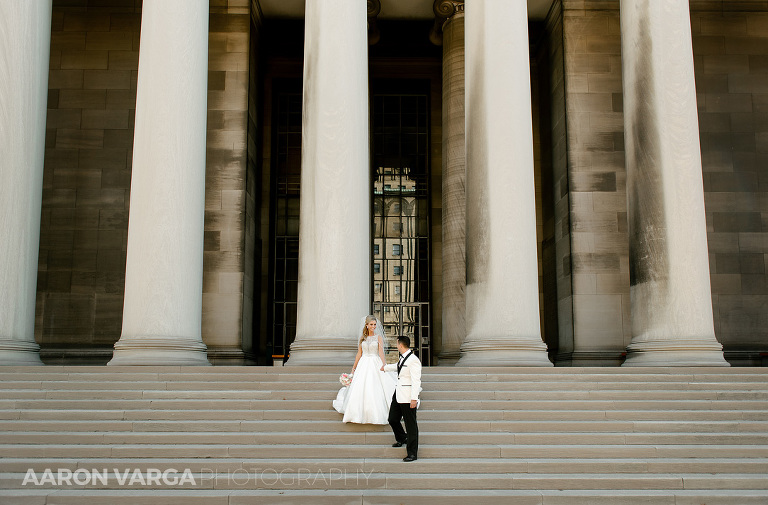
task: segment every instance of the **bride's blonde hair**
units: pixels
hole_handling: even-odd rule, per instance
[[[367,332],[367,327],[368,323],[372,321],[376,321],[376,317],[372,315],[368,315],[365,319],[365,322],[363,326],[362,334],[360,338],[359,343],[360,344],[366,339],[368,335]]]

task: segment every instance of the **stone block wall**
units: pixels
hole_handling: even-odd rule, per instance
[[[111,346],[120,336],[122,316],[133,134],[140,24],[140,3],[129,1],[115,2],[108,8],[89,5],[87,1],[56,1],[53,6],[47,126],[37,304],[36,338],[42,349],[44,362],[54,362],[67,355],[72,348],[87,361],[106,362],[111,356]]]
[[[546,23],[549,75],[547,80],[550,102],[551,158],[551,186],[543,190],[551,192],[554,234],[552,245],[546,249],[549,257],[553,257],[554,262],[545,266],[555,271],[557,318],[557,339],[550,338],[547,342],[549,351],[562,361],[562,355],[570,357],[573,347],[573,298],[571,274],[570,199],[568,174],[567,137],[565,63],[562,2],[556,1]]]
[[[557,1],[548,19],[552,108],[553,193],[555,198],[560,345],[559,364],[619,364],[624,347],[631,341],[623,129],[619,1]],[[749,1],[734,3],[693,0],[691,14],[713,297],[716,334],[732,364],[760,364],[760,352],[768,351],[768,229],[766,225],[768,177],[768,14],[765,2]]]
[[[552,64],[551,76],[555,214],[556,222],[560,347],[557,359],[560,364],[587,365],[617,365],[625,348],[630,343],[628,249],[623,135],[622,92],[618,2],[606,2],[602,9],[594,9],[581,2],[564,1],[557,4],[550,14],[549,26]]]
[[[716,334],[726,351],[726,357],[734,364],[760,364],[759,350],[768,351],[768,215],[768,8],[752,5],[758,12],[750,12],[748,2],[738,10],[728,11],[705,4],[693,5],[692,28],[701,142],[714,317]]]
[[[531,42],[531,58],[530,62],[531,76],[533,144],[537,242],[538,280],[541,334],[551,354],[557,346],[557,312],[555,267],[553,255],[554,251],[554,227],[552,194],[550,188],[552,183],[550,116],[548,83],[549,79],[547,73],[549,68],[547,50],[549,45],[543,41],[543,27],[536,25],[528,26]]]
[[[36,337],[44,362],[104,363],[111,358],[112,346],[121,334],[133,137],[141,16],[141,0],[54,0],[53,6],[48,108],[36,322]],[[241,358],[242,320],[244,281],[243,251],[249,18],[249,0],[211,0],[209,51],[208,137],[204,267],[203,340],[211,349],[214,363],[218,349],[223,358]]]
[[[622,353],[631,340],[630,325],[628,243],[626,219],[626,180],[623,135],[621,46],[618,10],[612,9],[594,10],[579,7],[576,2],[564,2],[564,35],[567,129],[571,232],[571,264],[573,299],[574,354],[572,364],[618,364]]]
[[[261,64],[259,56],[259,35],[262,24],[262,15],[258,2],[253,2],[251,10],[249,52],[247,137],[247,164],[245,190],[245,231],[243,293],[242,339],[246,362],[254,363],[260,350],[254,336],[260,326],[261,286],[261,267],[264,254],[264,247],[261,217],[262,182],[260,157],[261,145],[261,118],[263,114],[261,101],[263,90]]]
[[[249,303],[248,314],[252,310],[252,268],[246,273],[246,235],[248,231],[246,216],[246,203],[253,195],[248,193],[246,182],[248,131],[249,49],[251,18],[249,0],[211,0],[209,24],[209,63],[205,222],[204,229],[203,299],[202,334],[204,343],[209,347],[209,360],[215,364],[238,364],[243,362],[242,337],[251,338],[250,328],[244,329],[245,320],[251,321],[244,310],[245,303]],[[246,285],[251,289],[250,293],[245,294]]]

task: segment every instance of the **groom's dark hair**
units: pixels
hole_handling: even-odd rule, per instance
[[[402,343],[405,347],[410,348],[410,343],[411,345],[410,339],[408,336],[404,335],[398,337],[398,342]]]

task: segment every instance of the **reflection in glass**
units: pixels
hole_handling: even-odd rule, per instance
[[[390,348],[393,349],[398,335],[409,335],[415,348],[421,348],[420,359],[429,365],[429,257],[429,152],[428,95],[379,94],[373,96],[373,165],[372,169],[373,191],[373,249],[376,259],[374,266],[374,312],[383,321]]]

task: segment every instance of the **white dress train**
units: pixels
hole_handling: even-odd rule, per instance
[[[376,334],[368,337],[362,343],[362,354],[359,360],[350,385],[341,388],[333,402],[334,409],[344,415],[343,422],[366,424],[388,424],[389,409],[396,385],[397,375],[393,372],[384,372],[380,370],[383,364],[379,355],[379,338]]]

